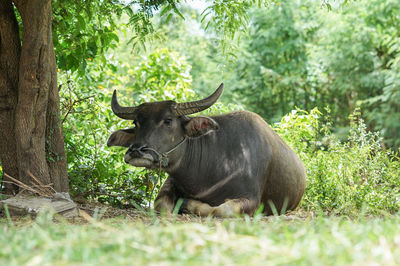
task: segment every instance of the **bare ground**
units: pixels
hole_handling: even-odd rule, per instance
[[[78,224],[82,224],[91,223],[95,220],[102,221],[120,218],[124,219],[125,221],[151,223],[157,218],[161,218],[167,221],[194,223],[203,223],[210,220],[210,218],[186,214],[180,214],[173,216],[162,216],[153,212],[152,210],[149,211],[144,209],[140,210],[136,208],[119,208],[97,202],[89,202],[91,203],[78,204],[79,212],[79,216],[68,219],[61,218],[64,222],[66,219],[69,223]],[[316,215],[311,212],[307,212],[300,209],[281,216],[279,218],[286,221],[297,220],[303,220],[314,217]],[[14,223],[23,224],[31,222],[36,217],[27,215],[29,216],[10,217]],[[266,222],[276,217],[270,216],[265,216],[258,219]],[[2,209],[0,212],[0,219],[7,219],[6,213]],[[221,218],[211,218],[215,220],[224,220]],[[239,218],[231,218],[235,220]]]

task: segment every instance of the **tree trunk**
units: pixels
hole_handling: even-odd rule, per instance
[[[18,76],[19,61],[21,49],[18,24],[14,12],[11,0],[2,0],[0,3],[0,160],[2,164],[3,171],[14,177],[18,177],[18,169],[16,149],[15,128],[15,110],[17,102]],[[3,173],[4,189],[5,194],[16,194],[19,188],[10,183],[11,182]]]
[[[40,180],[43,184],[52,186],[56,191],[64,192],[69,190],[68,185],[65,152],[59,112],[59,98],[57,86],[57,75],[51,27],[51,0],[13,0],[21,16],[23,28],[22,35],[22,45],[19,59],[17,75],[12,77],[13,84],[17,84],[17,102],[14,106],[15,110],[14,117],[15,139],[14,139],[18,172],[17,179],[27,185],[35,184],[31,175]],[[5,172],[12,174],[5,165],[2,155],[1,159]],[[3,126],[0,130],[4,135],[6,130]],[[11,6],[11,13],[15,20],[14,12]],[[9,47],[7,39],[4,46]],[[5,0],[10,7],[10,0]],[[11,17],[9,7],[7,13]],[[15,32],[18,36],[18,26]],[[0,150],[1,155],[6,151]],[[0,29],[3,33],[3,25]]]

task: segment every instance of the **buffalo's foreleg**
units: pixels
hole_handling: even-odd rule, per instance
[[[169,177],[168,177],[162,186],[156,198],[154,203],[154,207],[155,211],[159,212],[163,212],[167,214],[171,214],[173,211],[178,198],[177,192],[173,183],[173,180]]]
[[[189,199],[184,203],[182,210],[187,213],[190,213],[202,216],[211,216],[227,218],[230,217],[234,217],[238,215],[243,214],[253,215],[255,211],[258,204],[255,200],[252,200],[244,198],[239,199],[227,200],[222,204],[218,206],[211,206],[208,204],[200,201]]]

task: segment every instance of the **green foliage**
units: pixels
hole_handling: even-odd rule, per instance
[[[178,18],[172,20],[168,23],[162,18],[154,23],[160,29],[159,33],[163,41],[152,44],[158,49],[167,47],[185,57],[186,61],[191,65],[190,73],[193,79],[193,89],[201,96],[206,96],[222,82],[226,81],[229,74],[226,70],[227,62],[224,61],[226,58],[217,47],[218,40],[212,35],[205,34],[205,32],[201,27],[200,21],[201,17],[197,11],[189,8],[181,9],[185,17],[184,21]],[[221,100],[225,100],[231,89],[225,86],[224,94]]]
[[[379,93],[362,102],[361,105],[368,107],[369,112],[365,112],[365,116],[375,129],[379,129],[386,138],[386,142],[389,146],[400,147],[400,110],[399,106],[400,96],[400,38],[400,21],[397,16],[400,11],[400,2],[393,0],[388,0],[383,3],[376,1],[369,2],[366,8],[365,24],[374,29],[373,34],[373,39],[377,55],[381,59],[382,65],[382,70],[381,74],[384,81],[380,89]]]
[[[229,82],[235,95],[253,111],[258,113],[270,121],[276,121],[285,114],[297,106],[311,108],[316,105],[310,101],[312,92],[307,79],[309,72],[307,61],[307,43],[311,40],[319,26],[314,19],[315,15],[310,10],[310,3],[287,1],[280,1],[280,5],[272,5],[267,8],[254,10],[251,15],[251,26],[248,30],[248,36],[241,44],[241,50],[238,54],[238,60],[237,65],[234,69],[234,74],[230,78]]]
[[[320,123],[319,119],[322,114],[317,108],[315,108],[309,112],[299,109],[293,110],[288,114],[282,117],[281,122],[275,123],[273,129],[277,131],[282,138],[286,140],[294,150],[298,153],[303,153],[303,157],[312,154],[316,147],[315,145],[320,136]],[[329,129],[325,128],[325,132],[327,130],[329,135]],[[304,160],[308,161],[309,158]],[[314,146],[309,144],[314,144]]]
[[[213,1],[213,3],[205,9],[202,13],[202,22],[208,18],[207,22],[205,26],[206,30],[212,22],[214,27],[218,31],[223,33],[223,35],[233,39],[235,34],[238,30],[242,30],[248,25],[249,17],[247,11],[250,6],[250,2],[236,1]]]
[[[393,153],[382,148],[382,140],[377,133],[368,132],[363,121],[358,114],[351,117],[352,125],[348,139],[342,143],[329,130],[330,124],[320,124],[322,115],[316,108],[309,113],[300,110],[294,111],[290,114],[283,117],[280,123],[275,124],[275,129],[296,151],[304,163],[307,170],[307,188],[301,207],[309,210],[340,214],[353,215],[361,212],[371,214],[395,213],[400,211],[400,162],[398,157]]]
[[[120,41],[116,31],[127,27],[133,29],[134,34],[130,41],[135,47],[138,44],[144,45],[145,42],[153,37],[154,29],[150,19],[154,12],[163,7],[176,13],[180,14],[176,6],[176,1],[167,0],[145,1],[123,1],[115,0],[93,1],[85,1],[77,3],[76,1],[55,0],[53,3],[53,16],[52,20],[53,36],[53,41],[56,53],[57,65],[59,69],[71,71],[77,71],[80,76],[84,76],[87,66],[87,60],[92,60],[98,57],[98,63],[107,64],[106,52],[110,49],[115,49]],[[122,14],[129,18],[127,23],[121,23]]]
[[[201,87],[222,78],[227,88],[225,93],[232,101],[241,103],[248,109],[259,113],[269,122],[279,121],[283,115],[298,107],[307,111],[317,106],[321,111],[327,106],[331,111],[331,116],[335,125],[334,132],[344,138],[350,128],[348,114],[361,107],[363,117],[368,128],[380,132],[387,147],[398,149],[400,142],[399,75],[400,50],[399,39],[399,20],[396,14],[400,13],[400,2],[395,0],[351,1],[338,2],[333,5],[332,1],[323,1],[325,5],[331,5],[332,9],[322,8],[313,1],[283,1],[270,5],[266,8],[260,7],[237,11],[238,14],[246,14],[243,22],[237,21],[246,32],[237,42],[237,49],[228,51],[234,52],[237,61],[230,61],[217,55],[219,39],[213,35],[207,35],[200,31],[191,32],[180,28],[168,28],[168,36],[175,39],[178,32],[180,41],[183,35],[185,39],[184,44],[174,43],[174,47],[181,47],[193,67],[193,83]],[[229,25],[229,5],[225,6],[218,1],[210,7],[210,16],[220,17]],[[240,4],[234,1],[232,5]]]
[[[124,69],[127,73],[127,79],[124,79],[125,83],[115,87],[122,91],[129,91],[130,98],[135,100],[136,103],[165,100],[173,100],[186,101],[193,97],[195,93],[190,89],[192,80],[190,73],[191,66],[181,57],[179,57],[177,53],[169,52],[168,49],[161,49],[150,54],[142,61],[135,66],[131,67],[129,66]]]
[[[201,22],[204,29],[208,30],[212,29],[215,33],[223,52],[232,57],[236,57],[235,52],[239,51],[236,45],[236,40],[239,39],[242,34],[247,32],[250,19],[249,12],[253,6],[259,8],[271,5],[271,3],[279,6],[281,1],[273,0],[252,0],[248,1],[236,0],[227,1],[223,0],[213,0],[201,14]]]
[[[104,54],[107,50],[115,48],[119,40],[116,31],[119,26],[115,21],[122,13],[125,7],[120,3],[109,0],[105,1],[97,1],[83,2],[79,5],[73,1],[53,1],[53,41],[57,57],[57,65],[59,69],[74,71],[78,70],[79,75],[83,75],[87,66],[87,59],[91,60],[98,56],[102,56],[105,62]]]

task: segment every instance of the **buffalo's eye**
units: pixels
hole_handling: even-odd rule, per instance
[[[172,119],[165,119],[164,122],[165,125],[170,126],[171,126],[172,122]]]

